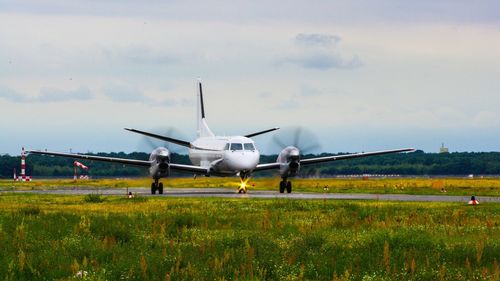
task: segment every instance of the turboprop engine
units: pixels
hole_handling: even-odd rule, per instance
[[[158,147],[150,154],[150,158],[148,159],[153,162],[152,163],[150,169],[149,169],[151,177],[155,178],[156,179],[163,178],[169,176],[170,172],[170,151],[166,148],[162,147]]]
[[[295,177],[299,171],[300,167],[300,151],[297,147],[291,146],[287,146],[280,152],[277,158],[277,162],[280,163],[280,175],[282,178]]]

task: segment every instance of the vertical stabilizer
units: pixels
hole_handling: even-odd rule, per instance
[[[197,104],[198,102],[197,109],[197,136],[200,137],[213,137],[214,135],[212,131],[209,128],[206,122],[205,118],[205,114],[203,98],[202,84],[200,79],[198,82],[198,95]]]

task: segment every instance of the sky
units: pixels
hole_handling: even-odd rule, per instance
[[[314,152],[355,152],[406,147],[411,147],[436,153],[443,142],[452,151],[500,151],[500,2],[453,0],[433,1],[357,0],[335,1],[138,1],[121,0],[99,1],[0,1],[0,154],[19,155],[21,148],[81,152],[152,151],[150,146],[142,137],[122,129],[128,127],[168,134],[188,140],[194,139],[196,126],[196,84],[199,76],[203,82],[207,121],[213,131],[220,135],[240,135],[279,126],[283,131],[256,137],[257,146],[265,153],[278,153],[280,149],[271,139],[276,134],[284,144],[294,142],[289,132],[298,127],[303,128],[299,145],[305,147],[314,142],[322,144]]]

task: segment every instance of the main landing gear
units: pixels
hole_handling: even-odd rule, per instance
[[[151,194],[155,194],[157,190],[159,194],[163,194],[163,183],[159,182],[159,180],[157,179],[155,179],[155,183],[154,181],[151,185]]]
[[[284,177],[282,181],[280,181],[280,185],[279,189],[280,193],[284,193],[284,192],[286,188],[287,193],[291,193],[292,191],[292,183],[285,178]]]

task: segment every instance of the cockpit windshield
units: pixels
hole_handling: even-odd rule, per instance
[[[232,143],[231,146],[231,150],[235,151],[236,150],[242,150],[243,148],[241,143]]]
[[[255,150],[254,145],[251,143],[245,143],[244,145],[244,149],[247,150],[251,150],[251,151]]]

